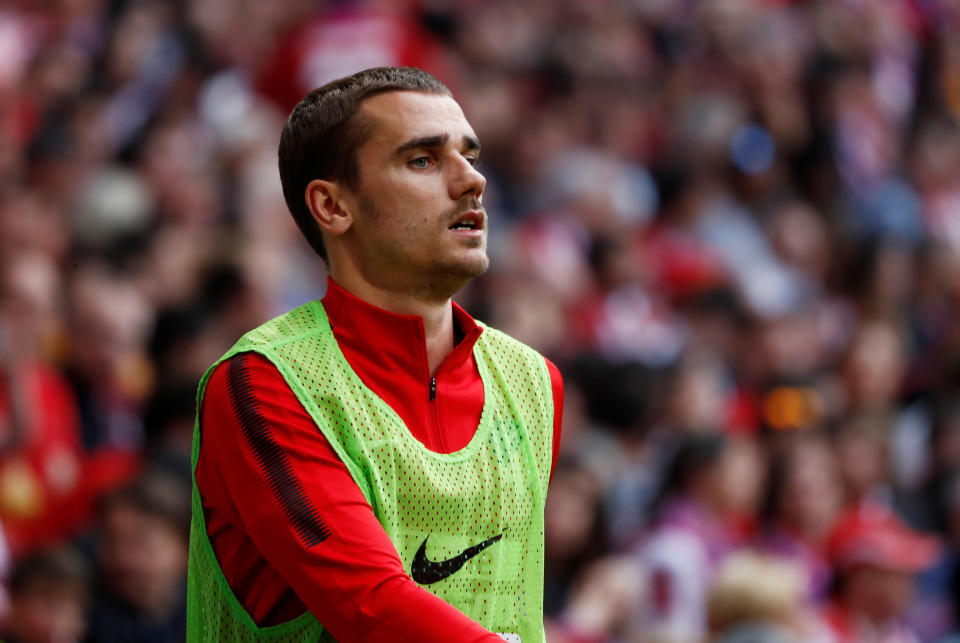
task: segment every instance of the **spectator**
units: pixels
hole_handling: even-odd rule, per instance
[[[821,624],[808,611],[808,606],[803,597],[806,582],[801,569],[791,563],[745,550],[728,557],[721,566],[710,588],[708,602],[708,618],[713,641],[717,643],[746,643],[750,641],[762,641],[766,643],[825,643],[829,641]]]
[[[597,561],[585,569],[571,593],[566,608],[558,619],[546,621],[548,640],[559,643],[591,643],[610,640],[642,640],[646,629],[635,606],[648,599],[644,594],[644,569],[633,559],[621,556],[610,556]]]
[[[90,576],[87,562],[74,549],[65,546],[54,549],[41,550],[21,560],[14,568],[9,580],[10,594],[10,608],[2,629],[3,639],[9,643],[25,643],[78,642],[83,640],[87,629],[85,614],[90,600],[89,590]]]
[[[547,503],[545,510],[545,562],[545,584],[544,611],[547,616],[557,615],[567,602],[571,584],[588,565],[593,562],[606,547],[606,541],[599,484],[589,470],[580,463],[565,458],[558,459],[557,466],[551,485],[564,490]]]
[[[101,537],[98,552],[100,582],[92,604],[89,635],[89,641],[165,641],[182,640],[186,634],[186,589],[185,582],[190,515],[189,493],[181,480],[166,473],[148,471],[134,481],[104,497],[100,506]]]
[[[761,515],[761,529],[758,539],[759,548],[766,553],[789,560],[803,571],[807,585],[805,595],[808,600],[821,601],[826,597],[832,575],[826,542],[843,503],[843,493],[835,456],[825,438],[819,435],[798,435],[770,462],[765,498]]]
[[[743,539],[738,520],[755,496],[758,480],[753,469],[755,455],[747,444],[715,434],[688,437],[679,444],[654,508],[653,528],[642,540],[636,551],[638,558],[649,571],[648,603],[639,607],[651,632],[669,641],[692,641],[703,635],[707,630],[706,594],[715,572],[722,561]]]
[[[5,542],[0,548],[19,556],[64,539],[85,525],[90,513],[86,495],[84,472],[85,459],[80,440],[78,408],[68,383],[44,355],[44,344],[55,342],[58,331],[56,304],[60,283],[55,267],[41,254],[23,253],[0,262],[0,429],[0,512]]]
[[[880,643],[905,643],[919,640],[903,621],[910,602],[916,575],[933,564],[938,553],[938,542],[914,532],[886,507],[875,503],[864,503],[848,510],[839,520],[830,537],[831,559],[837,574],[833,595],[824,613],[824,617],[838,643],[870,640]]]

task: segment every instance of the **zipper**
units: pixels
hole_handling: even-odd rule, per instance
[[[447,449],[446,442],[441,427],[440,417],[438,405],[436,401],[437,391],[437,382],[436,377],[431,377],[429,397],[431,409],[432,421],[432,428],[431,433],[435,436],[436,446],[435,451],[441,453],[446,453]]]

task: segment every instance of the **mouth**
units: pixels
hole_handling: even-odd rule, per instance
[[[462,213],[447,229],[458,232],[464,232],[468,231],[479,232],[483,230],[485,225],[485,214],[483,210],[477,209],[473,209]]]

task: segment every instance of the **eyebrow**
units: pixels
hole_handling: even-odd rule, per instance
[[[414,138],[404,143],[397,148],[396,153],[401,154],[404,152],[415,149],[435,148],[444,146],[449,142],[450,138],[449,134],[446,134]],[[465,135],[463,138],[463,145],[467,151],[474,151],[479,152],[481,148],[480,142],[476,137]]]

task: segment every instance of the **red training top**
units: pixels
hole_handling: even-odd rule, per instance
[[[242,353],[217,366],[208,382],[201,411],[202,443],[195,478],[203,500],[208,535],[226,577],[237,598],[259,625],[272,625],[294,618],[309,609],[338,641],[395,641],[402,631],[404,640],[448,642],[453,631],[459,641],[502,643],[502,639],[490,633],[449,604],[417,585],[408,575],[396,551],[352,477],[274,366],[256,353]],[[482,330],[460,306],[453,304],[456,346],[431,379],[421,317],[392,314],[358,299],[328,279],[328,289],[323,301],[335,337],[347,361],[364,383],[396,411],[413,435],[427,447],[443,454],[466,447],[478,425],[485,395],[472,349]],[[558,453],[563,402],[563,385],[558,369],[547,359],[554,399],[553,463]],[[270,465],[261,466],[264,443],[271,452]],[[330,535],[311,542],[308,533]],[[299,498],[299,505],[291,508],[291,497]]]

